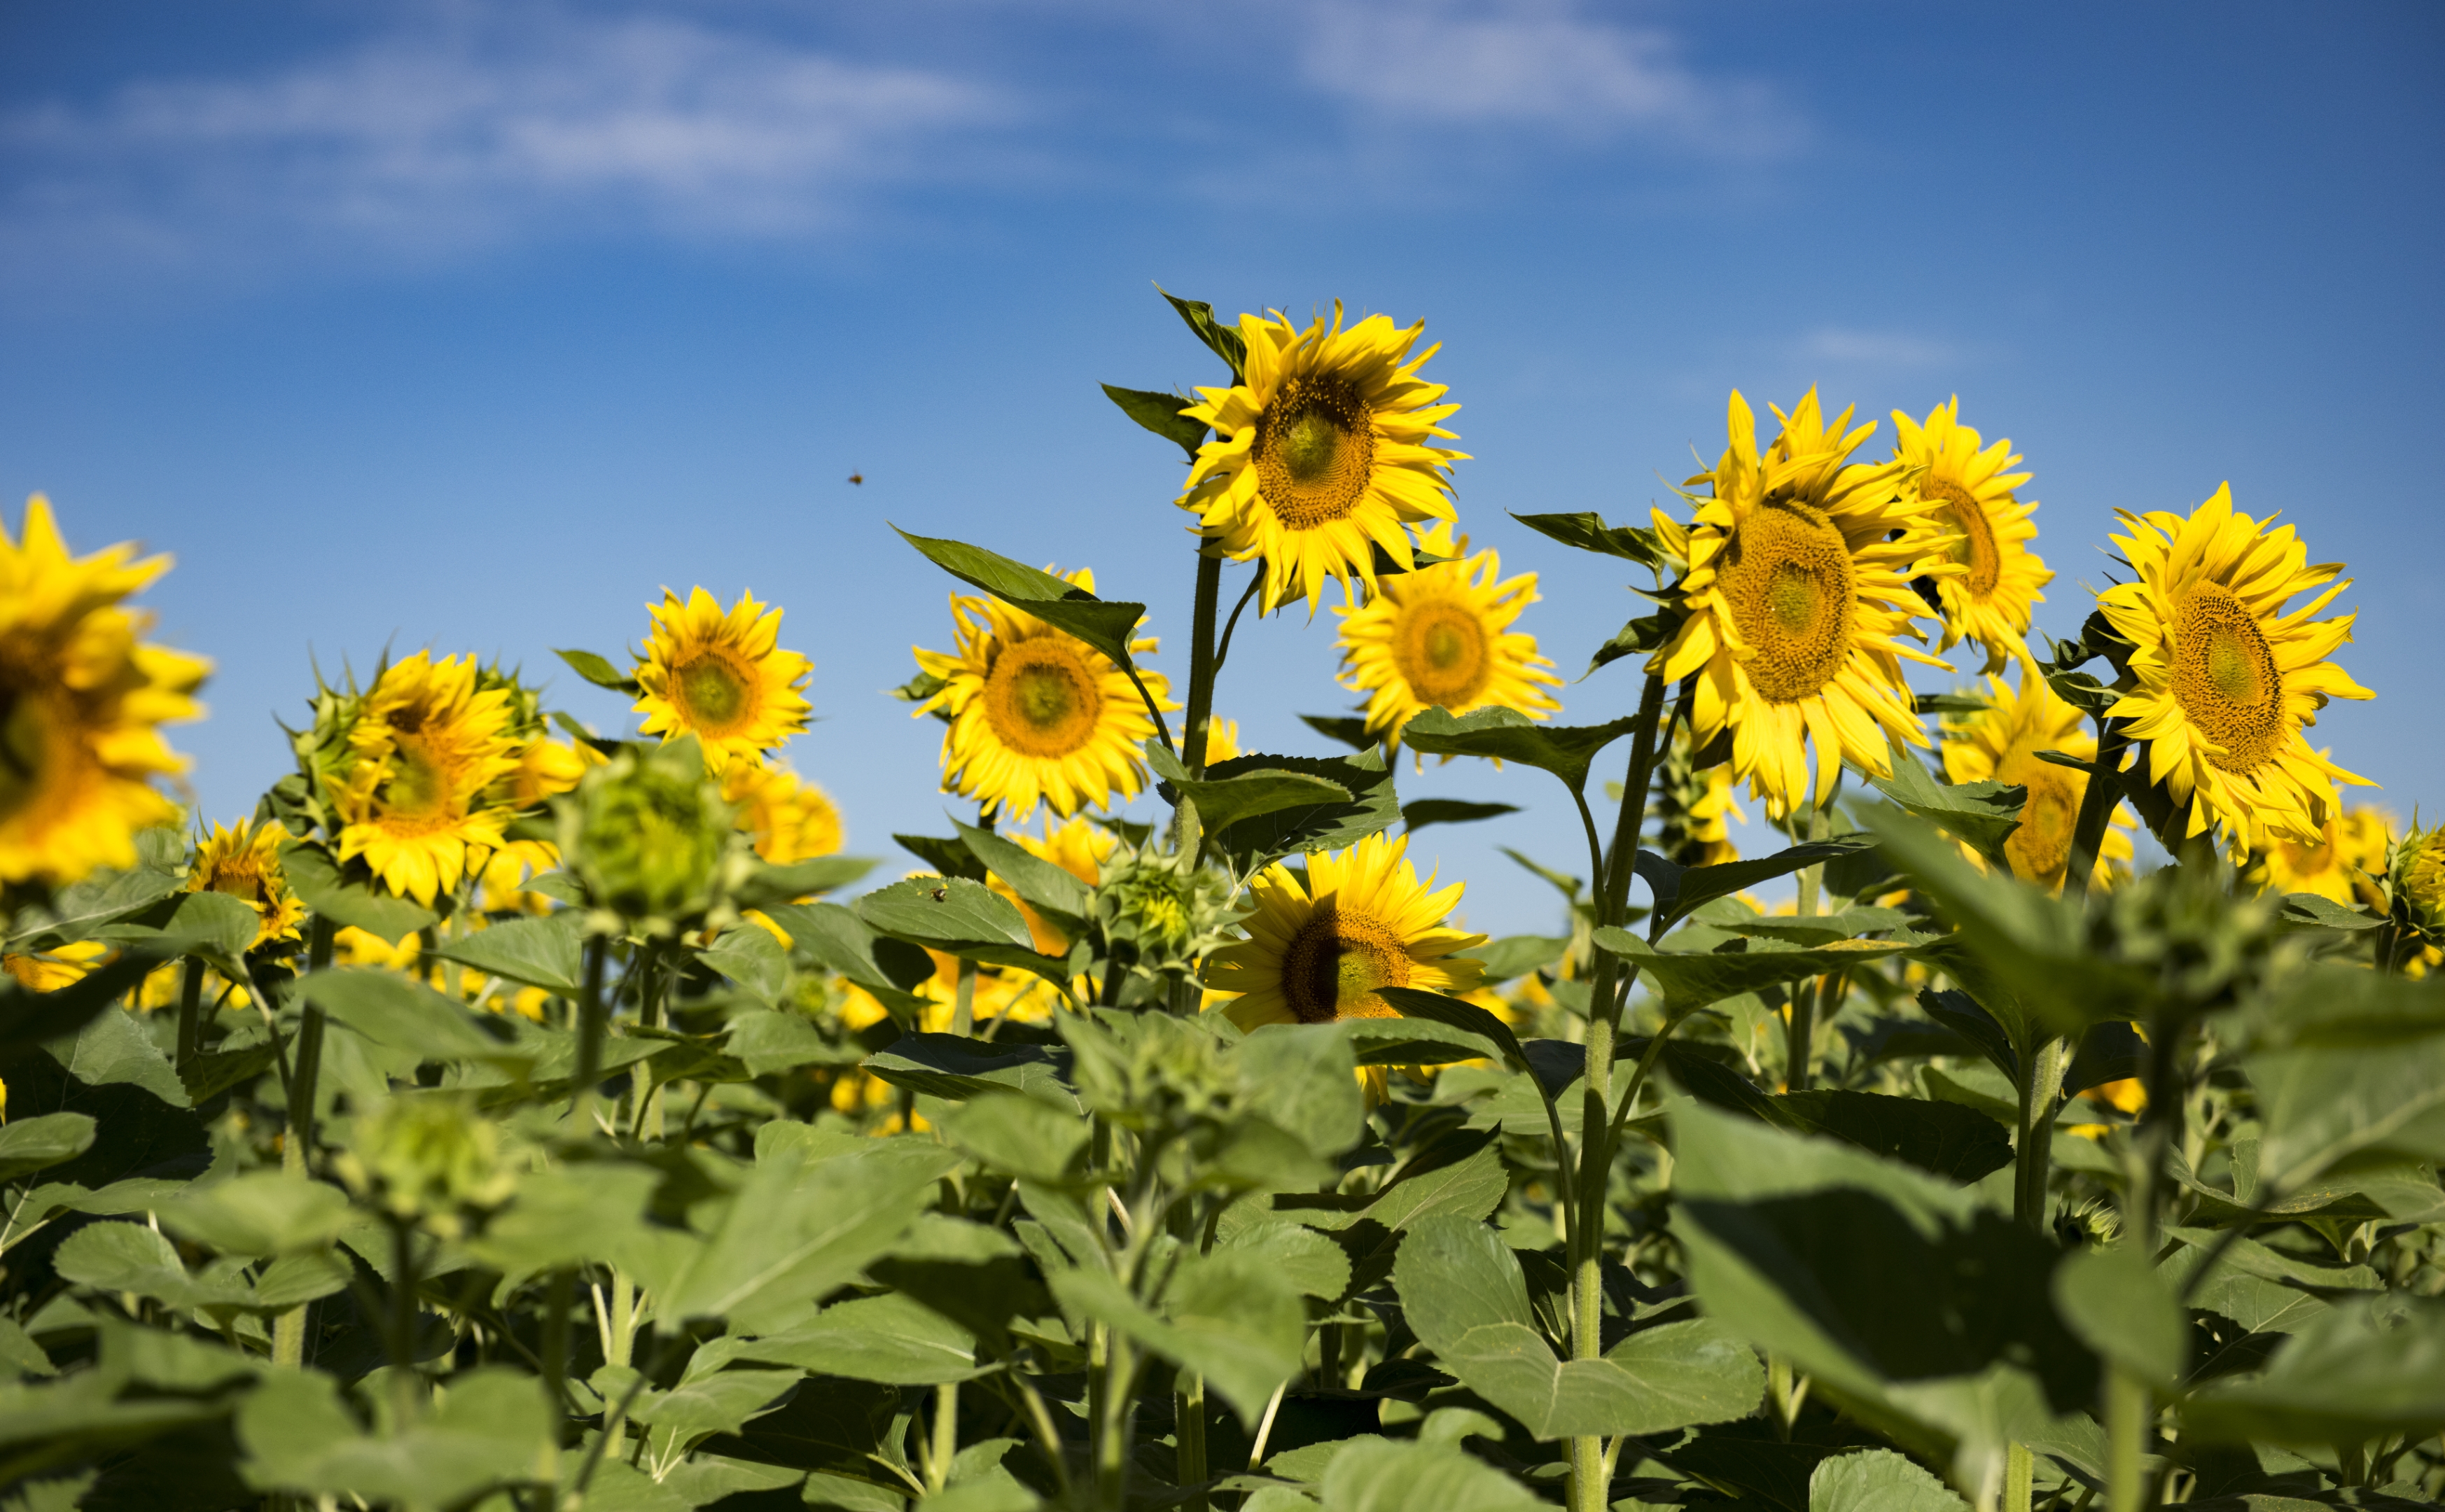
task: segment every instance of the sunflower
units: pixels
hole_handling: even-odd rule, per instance
[[[160,738],[158,725],[201,715],[192,694],[211,669],[208,662],[140,641],[151,617],[120,606],[169,568],[168,556],[134,560],[134,547],[122,544],[80,559],[68,556],[47,500],[37,495],[28,503],[21,541],[12,542],[0,525],[0,882],[65,885],[101,867],[131,868],[138,860],[132,837],[140,828],[178,822],[179,811],[151,782],[186,765]]]
[[[1483,707],[1506,707],[1541,720],[1561,706],[1544,690],[1560,685],[1531,635],[1508,629],[1527,606],[1538,601],[1536,572],[1502,579],[1498,553],[1492,550],[1381,579],[1361,607],[1334,609],[1343,621],[1337,642],[1343,660],[1337,681],[1369,697],[1364,712],[1368,732],[1397,747],[1399,732],[1413,716],[1439,706],[1457,716]]]
[[[1953,783],[1991,780],[2025,788],[2026,797],[2019,826],[2005,842],[2005,854],[2014,876],[2057,890],[2064,880],[2079,813],[2090,778],[2083,773],[2042,760],[2038,752],[2059,751],[2083,760],[2094,760],[2097,745],[2079,710],[2054,694],[2048,682],[2023,662],[2017,690],[1999,678],[1988,678],[1990,704],[1982,711],[1945,719],[1941,752],[1947,778]],[[2130,839],[2110,827],[2100,842],[2096,876],[2106,877],[2108,859],[2129,862],[2135,853]],[[2118,807],[2116,823],[2126,823]]]
[[[1109,805],[1116,790],[1125,800],[1143,788],[1147,774],[1138,749],[1156,730],[1128,675],[1109,659],[1073,637],[995,599],[952,595],[957,650],[946,654],[912,647],[921,668],[942,685],[913,711],[914,717],[942,712],[949,721],[941,755],[944,789],[994,804],[1009,819],[1025,820],[1041,802],[1065,818],[1087,805]],[[1140,675],[1158,702],[1168,686],[1162,675],[1143,669]],[[1092,592],[1092,572],[1082,569],[1065,577]],[[1130,642],[1132,656],[1153,652],[1157,642],[1149,638]]]
[[[1378,832],[1345,851],[1309,855],[1305,885],[1283,865],[1276,864],[1251,883],[1252,914],[1244,921],[1248,938],[1207,957],[1204,985],[1240,996],[1221,1008],[1244,1031],[1269,1024],[1398,1016],[1376,993],[1383,986],[1404,986],[1457,995],[1481,984],[1480,963],[1454,954],[1484,943],[1487,938],[1445,927],[1443,923],[1463,893],[1462,884],[1434,891],[1431,876],[1422,885],[1405,855],[1407,841]]]
[[[1304,594],[1313,615],[1326,578],[1375,584],[1374,548],[1406,569],[1414,560],[1405,526],[1453,516],[1446,469],[1466,455],[1431,442],[1453,436],[1439,425],[1460,407],[1437,402],[1447,390],[1416,375],[1438,347],[1409,358],[1424,323],[1398,329],[1387,316],[1372,315],[1345,330],[1338,303],[1330,329],[1319,317],[1302,331],[1278,310],[1265,318],[1243,314],[1239,327],[1246,347],[1243,376],[1234,388],[1200,388],[1204,401],[1181,412],[1212,427],[1218,439],[1203,446],[1179,504],[1200,515],[1202,532],[1232,560],[1263,559],[1262,612]]]
[[[298,940],[306,906],[288,887],[278,847],[290,837],[277,821],[257,826],[243,820],[233,827],[215,826],[195,857],[184,889],[192,892],[215,891],[230,894],[246,903],[259,916],[259,927],[248,949],[257,949],[275,942]]]
[[[1047,818],[1044,837],[1017,831],[1006,836],[1031,854],[1061,868],[1091,888],[1100,884],[1104,860],[1117,848],[1117,837],[1081,818],[1072,818],[1055,830]],[[1069,950],[1071,943],[1067,934],[1043,917],[999,875],[988,874],[988,887],[1017,905],[1027,924],[1037,952],[1055,956]],[[1220,727],[1220,720],[1209,726],[1209,741]]]
[[[2035,603],[2044,602],[2041,589],[2055,575],[2026,545],[2038,534],[2031,516],[2038,504],[2019,501],[2014,492],[2031,475],[2006,471],[2021,461],[2005,439],[1982,449],[1980,432],[1958,422],[1958,396],[1933,410],[1922,425],[1899,410],[1892,413],[1897,431],[1894,459],[1902,468],[1897,483],[1905,492],[1935,506],[1918,535],[1922,544],[1939,546],[1962,571],[1934,580],[1943,630],[1939,652],[1968,638],[1986,651],[1985,674],[2000,674],[2010,656],[2022,650]]]
[[[2382,910],[2383,895],[2373,879],[2385,875],[2393,825],[2392,817],[2380,808],[2355,806],[2330,814],[2317,845],[2305,845],[2293,840],[2265,836],[2252,849],[2252,865],[2248,880],[2270,894],[2312,893],[2347,906],[2361,904]]]
[[[1237,721],[1212,718],[1208,721],[1205,765],[1210,767],[1234,758],[1242,754]]]
[[[109,959],[113,951],[107,943],[97,941],[81,941],[60,945],[38,955],[11,954],[0,957],[0,971],[28,991],[42,993],[55,992],[76,983]]]
[[[839,809],[820,787],[802,779],[785,766],[737,761],[723,771],[721,794],[737,811],[737,826],[752,836],[755,850],[764,861],[778,866],[838,852],[844,841]]]
[[[479,688],[473,656],[435,660],[423,650],[385,669],[365,696],[347,732],[333,802],[345,823],[339,836],[342,860],[363,855],[376,877],[392,891],[429,905],[438,892],[454,890],[470,871],[479,872],[490,850],[502,845],[511,809],[487,800],[487,790],[515,772],[520,751],[510,727],[509,694],[500,687]]]
[[[1689,481],[1711,485],[1688,527],[1657,512],[1655,523],[1670,551],[1689,565],[1679,584],[1689,614],[1672,641],[1650,658],[1650,670],[1674,681],[1694,675],[1693,738],[1702,746],[1727,726],[1733,731],[1731,771],[1779,817],[1811,801],[1807,746],[1817,747],[1813,802],[1828,801],[1844,759],[1880,776],[1890,772],[1890,740],[1926,745],[1900,666],[1902,658],[1941,666],[1939,660],[1900,644],[1898,636],[1922,638],[1910,620],[1923,608],[1905,573],[1925,551],[1911,536],[1936,506],[1894,490],[1895,464],[1845,464],[1874,425],[1850,430],[1848,409],[1827,429],[1813,388],[1783,420],[1783,434],[1760,457],[1750,409],[1737,391],[1729,399],[1729,446],[1714,469]],[[1932,575],[1957,575],[1958,565],[1935,564]]]
[[[775,645],[782,610],[763,607],[747,592],[726,612],[709,592],[698,586],[684,605],[666,588],[664,604],[649,607],[654,625],[634,678],[644,691],[633,708],[644,716],[641,733],[661,735],[666,743],[691,732],[699,737],[709,770],[719,770],[736,756],[753,758],[804,730],[812,706],[799,690],[812,671],[809,658]]]
[[[2373,698],[2325,657],[2349,639],[2355,615],[2312,619],[2349,585],[2340,564],[2310,565],[2292,527],[2274,528],[2234,511],[2226,484],[2186,519],[2169,513],[2118,513],[2132,533],[2113,537],[2137,580],[2113,586],[2098,598],[2116,633],[2132,644],[2128,667],[2137,682],[2108,713],[2132,720],[2132,735],[2149,743],[2148,781],[2162,782],[2190,812],[2186,835],[2219,828],[2238,846],[2261,835],[2316,844],[2338,803],[2337,782],[2367,784],[2309,747],[2302,732],[2331,698]],[[2313,601],[2286,613],[2289,599],[2321,588]]]

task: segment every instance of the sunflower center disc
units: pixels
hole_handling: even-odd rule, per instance
[[[2274,757],[2284,732],[2282,680],[2270,649],[2253,615],[2227,588],[2205,582],[2194,589],[2175,616],[2172,689],[2176,701],[2196,730],[2224,750],[2208,757],[2219,770],[2252,772]]]
[[[1793,702],[1817,695],[1837,675],[1849,652],[1856,592],[1853,561],[1841,533],[1820,513],[1806,505],[1787,502],[1760,506],[1736,530],[1723,555],[1719,579],[1733,620],[1751,653],[1745,666],[1752,684],[1771,702]]]
[[[30,803],[41,786],[46,742],[37,700],[20,696],[17,690],[0,683],[0,818],[11,815]]]
[[[1320,904],[1285,950],[1281,966],[1282,993],[1294,1016],[1303,1023],[1328,1022],[1339,1017],[1390,1017],[1393,1012],[1375,995],[1380,987],[1408,985],[1411,962],[1399,935],[1382,921],[1357,910],[1345,912],[1331,901]]]
[[[739,672],[719,657],[707,656],[685,663],[676,670],[677,692],[691,723],[717,735],[738,724],[749,704],[749,685]]]
[[[1932,477],[1921,480],[1922,495],[1946,501],[1939,513],[1940,517],[1958,526],[1962,539],[1951,548],[1952,560],[1969,567],[1966,584],[1969,595],[1980,600],[1994,592],[2000,578],[2000,557],[1991,524],[1984,508],[1966,486],[1951,478]]]
[[[2068,770],[2036,759],[2034,743],[2016,741],[1995,768],[1998,781],[2025,787],[2027,795],[2019,827],[2006,842],[2005,849],[2016,874],[2025,880],[2050,886],[2066,869],[2081,800],[2078,780]]]
[[[1395,661],[1402,675],[1420,702],[1457,710],[1476,700],[1483,691],[1489,672],[1484,627],[1460,606],[1434,602],[1403,612],[1395,643]]]
[[[1285,527],[1302,531],[1349,517],[1366,495],[1372,470],[1374,440],[1371,413],[1350,383],[1328,378],[1307,378],[1290,380],[1258,420],[1254,448],[1260,493]]]
[[[265,902],[262,880],[256,866],[251,857],[243,858],[233,856],[215,867],[210,879],[211,889],[255,903]]]
[[[1087,744],[1098,724],[1103,700],[1093,679],[1074,650],[1048,639],[1019,643],[1006,648],[987,677],[984,702],[988,721],[1007,746],[1031,756],[1056,757],[1069,756]]]
[[[420,740],[401,743],[394,754],[392,769],[383,791],[383,801],[390,811],[404,817],[419,818],[438,813],[452,793],[448,775]]]

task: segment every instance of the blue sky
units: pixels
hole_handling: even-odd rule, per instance
[[[786,608],[784,642],[812,656],[818,722],[787,755],[843,801],[854,850],[895,858],[892,831],[942,831],[935,734],[880,693],[910,675],[909,644],[947,643],[946,580],[890,535],[885,521],[1096,572],[1108,596],[1148,599],[1169,663],[1185,663],[1190,563],[1175,451],[1123,420],[1095,386],[1213,383],[1217,368],[1156,300],[1151,280],[1226,310],[1330,306],[1424,321],[1460,413],[1463,524],[1544,585],[1524,621],[1569,677],[1637,607],[1610,563],[1541,542],[1503,513],[1590,509],[1634,519],[1721,441],[1726,390],[1788,404],[1809,384],[1874,418],[1962,396],[1964,419],[2025,453],[2053,584],[2040,624],[2067,634],[2086,612],[2115,508],[2188,510],[2229,478],[2240,508],[2298,523],[2315,558],[2350,563],[2359,639],[2341,658],[2379,700],[2331,709],[2313,734],[2398,812],[2445,811],[2436,674],[2445,525],[2430,455],[2444,388],[2442,11],[2431,5],[1587,4],[1562,0],[1255,0],[1223,9],[1075,3],[479,5],[13,0],[0,30],[0,510],[47,491],[78,550],[133,537],[179,560],[150,596],[166,639],[216,659],[209,721],[176,732],[208,813],[234,816],[282,770],[311,671],[427,644],[521,662],[598,728],[627,728],[621,702],[559,671],[547,648],[633,644],[661,588],[748,588]],[[1417,852],[1470,885],[1466,917],[1498,932],[1548,927],[1553,896],[1493,850],[1506,842],[1565,866],[1581,851],[1566,798],[1539,774],[1456,766],[1401,777],[1405,794],[1496,797],[1529,811],[1498,824],[1422,831]],[[1244,625],[1218,700],[1255,749],[1321,752],[1293,715],[1340,712],[1329,613]],[[1565,690],[1574,723],[1624,713],[1636,675],[1620,665]]]

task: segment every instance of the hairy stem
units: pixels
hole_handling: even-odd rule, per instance
[[[294,1179],[307,1179],[326,1023],[324,1012],[308,1001],[302,1009],[298,1032],[292,1043],[287,1122],[282,1146],[283,1171]],[[275,1365],[303,1366],[308,1303],[279,1315],[273,1325],[272,1360]],[[308,973],[325,968],[330,960],[337,926],[320,914],[313,921],[308,939]]]
[[[2069,1045],[2062,1037],[2049,1036],[2023,1059],[2016,1078],[2019,1105],[2016,1153],[2014,1209],[2016,1221],[2034,1231],[2043,1231],[2045,1223],[2051,1142],[2058,1102],[2069,1056]]]
[[[1222,566],[1222,558],[1206,554],[1201,538],[1195,584],[1189,686],[1183,737],[1182,762],[1192,778],[1203,776],[1205,766],[1217,661],[1216,650],[1216,622]]]
[[[200,1004],[205,966],[200,959],[190,957],[184,962],[180,992],[174,1069],[183,1073],[197,1053],[200,1035]]]

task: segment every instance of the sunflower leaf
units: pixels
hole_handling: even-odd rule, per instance
[[[1891,776],[1870,778],[1871,784],[1907,811],[1932,823],[1978,850],[1992,865],[2009,869],[2002,848],[2020,824],[2028,791],[2025,787],[1987,781],[1952,785],[1936,778],[1912,756],[1896,749]]]
[[[1369,731],[1363,718],[1301,715],[1299,719],[1306,725],[1330,738],[1357,751],[1364,752],[1374,750],[1380,742]]]
[[[1239,330],[1216,320],[1212,306],[1204,302],[1183,300],[1157,286],[1158,290],[1203,343],[1229,365],[1235,384],[1244,382],[1245,342]]]
[[[1190,463],[1195,462],[1209,430],[1204,422],[1185,417],[1180,411],[1197,401],[1185,400],[1176,394],[1136,390],[1103,384],[1103,392],[1130,419],[1147,430],[1181,446]]]
[[[507,921],[437,945],[432,954],[491,975],[568,998],[580,992],[582,915],[574,910],[564,910],[549,916]]]
[[[1323,758],[1246,755],[1207,768],[1205,782],[1226,782],[1260,772],[1315,779],[1317,785],[1298,803],[1245,815],[1225,825],[1206,824],[1207,839],[1244,871],[1294,851],[1310,852],[1345,848],[1399,821],[1400,808],[1392,772],[1380,752],[1372,751],[1351,756]],[[1201,799],[1201,823],[1205,812]]]
[[[983,863],[1027,904],[1078,922],[1092,910],[1092,896],[1090,887],[1061,866],[1040,858],[1004,836],[953,820],[954,827],[971,855]]]
[[[816,893],[832,890],[862,879],[877,863],[871,858],[825,854],[784,865],[757,864],[733,892],[733,903],[741,907],[760,907],[772,903],[793,902]]]
[[[1829,863],[1869,849],[1876,843],[1867,835],[1853,835],[1795,845],[1767,857],[1684,868],[1651,851],[1640,851],[1633,862],[1635,873],[1649,884],[1654,899],[1655,927],[1659,933],[1705,904],[1815,864]]]
[[[1619,632],[1596,650],[1583,678],[1622,658],[1654,651],[1668,643],[1686,618],[1686,613],[1669,608],[1630,620]]]
[[[1815,948],[1759,948],[1760,942],[1750,942],[1750,949],[1706,952],[1657,949],[1626,930],[1611,926],[1595,931],[1594,943],[1646,973],[1662,987],[1667,1000],[1684,1008],[1694,1008],[1762,988],[1879,961],[1909,947],[1899,943],[1862,941],[1838,942]]]
[[[587,682],[634,698],[642,695],[643,689],[634,678],[620,673],[611,662],[598,654],[581,649],[554,648],[554,653]]]
[[[899,531],[902,537],[953,576],[1078,639],[1127,671],[1133,670],[1129,643],[1145,613],[1144,604],[1103,601],[1061,578],[961,541],[924,537]]]
[[[894,832],[892,838],[903,848],[935,869],[941,876],[963,878],[981,883],[986,875],[986,867],[969,851],[962,842],[956,839]]]
[[[1514,1032],[1486,1008],[1455,998],[1421,989],[1387,986],[1379,990],[1379,995],[1405,1017],[1423,1018],[1455,1028],[1483,1038],[1518,1071],[1529,1068],[1525,1054]]]
[[[1512,709],[1489,706],[1457,718],[1439,706],[1415,717],[1404,727],[1401,738],[1418,753],[1446,756],[1467,756],[1512,761],[1548,772],[1563,781],[1576,794],[1584,791],[1591,762],[1598,751],[1633,729],[1636,719],[1628,717],[1598,726],[1556,726],[1540,724]]]
[[[362,928],[390,943],[439,922],[440,915],[407,899],[382,894],[365,883],[345,880],[339,864],[320,845],[293,840],[280,846],[280,855],[290,889],[311,909],[343,926]]]
[[[957,946],[965,943],[1012,945],[1032,952],[1032,936],[1016,906],[980,883],[963,878],[913,878],[871,892],[859,899],[855,909],[861,920],[877,932],[958,954]]]
[[[1192,780],[1172,753],[1152,742],[1146,747],[1150,768],[1172,790],[1195,804],[1200,826],[1206,836],[1217,838],[1235,824],[1289,810],[1310,811],[1353,803],[1354,795],[1348,786],[1314,772],[1293,769],[1284,757],[1242,756],[1209,769],[1206,777]]]
[[[1611,526],[1593,511],[1574,513],[1512,514],[1513,518],[1546,536],[1577,549],[1625,559],[1660,570],[1669,564],[1656,533],[1651,529]]]
[[[1473,822],[1520,812],[1518,806],[1501,803],[1435,798],[1416,799],[1403,806],[1402,814],[1407,832],[1412,833],[1428,825]]]
[[[64,988],[47,994],[26,990],[12,978],[0,980],[0,1060],[9,1059],[33,1044],[75,1036],[159,963],[148,953],[139,948],[121,955]]]

